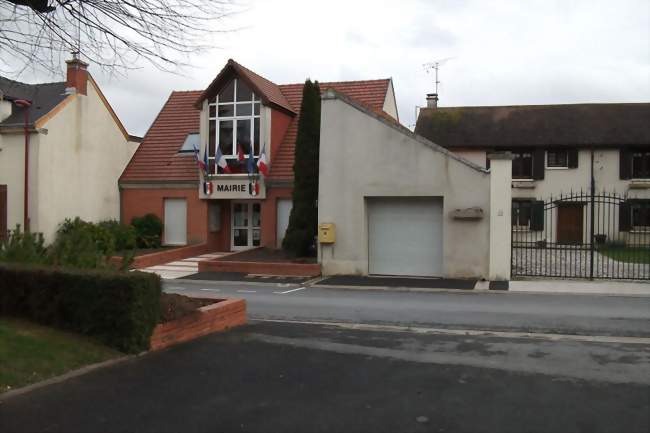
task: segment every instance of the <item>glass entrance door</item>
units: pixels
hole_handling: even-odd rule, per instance
[[[258,202],[252,202],[248,201],[242,202],[236,201],[232,203],[231,246],[231,250],[241,250],[259,246],[260,245],[261,235],[260,225],[261,221],[261,204]]]

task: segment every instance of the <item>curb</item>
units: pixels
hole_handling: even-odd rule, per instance
[[[438,288],[417,288],[393,286],[356,286],[334,285],[315,284],[308,287],[325,289],[348,290],[371,291],[382,291],[405,292],[437,293],[465,293],[469,294],[476,293],[487,293],[488,291],[472,289],[460,289]]]
[[[304,284],[299,282],[293,283],[276,283],[272,281],[268,281],[264,282],[260,281],[239,281],[217,280],[204,280],[188,279],[178,278],[176,279],[160,279],[166,284],[184,284],[200,286],[213,285],[244,284],[252,286],[267,286],[270,284],[274,284],[279,287],[301,286]]]
[[[150,352],[142,352],[141,354],[133,355],[127,355],[113,359],[85,366],[42,381],[31,384],[0,394],[0,404],[9,399],[50,385],[60,383],[73,378],[78,377],[99,369],[119,364],[144,355]]]

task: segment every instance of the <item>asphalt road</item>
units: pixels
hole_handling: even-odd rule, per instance
[[[372,290],[344,290],[285,284],[261,284],[217,282],[202,283],[196,281],[174,280],[163,283],[165,290],[190,296],[205,297],[239,297],[247,299],[249,317],[263,319],[380,324],[441,328],[593,335],[650,337],[650,297],[554,294],[549,295],[525,293],[462,291],[425,293]]]
[[[156,353],[152,353],[8,399],[0,398],[0,432],[37,432],[54,431],[77,432],[206,432],[210,431],[289,432],[647,432],[650,428],[650,346],[641,344],[602,344],[597,342],[432,334],[352,329],[334,326],[258,322],[221,334],[215,334]]]

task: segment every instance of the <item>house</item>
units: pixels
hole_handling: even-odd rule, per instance
[[[434,143],[383,117],[334,89],[327,89],[322,98],[321,119],[318,215],[319,227],[327,228],[334,236],[321,236],[318,251],[323,275],[389,275],[508,280],[510,268],[510,232],[509,205],[510,159],[494,154],[491,171]]]
[[[650,245],[650,103],[624,103],[469,107],[437,107],[437,95],[428,96],[428,107],[421,109],[415,129],[416,133],[478,165],[491,168],[486,155],[495,151],[512,152],[512,215],[513,247],[528,248],[519,252],[523,256],[532,256],[530,275],[571,276],[597,275],[601,267],[603,276],[617,274],[619,278],[637,278],[650,273],[650,268],[641,272],[617,273],[611,270],[618,264],[596,254],[592,257],[591,245],[615,243],[634,248]],[[550,255],[546,247],[581,253],[576,257]],[[568,264],[572,271],[548,271],[549,266],[564,269]]]
[[[173,91],[145,136],[141,145],[119,179],[122,222],[128,222],[134,217],[149,213],[157,214],[164,222],[163,242],[167,245],[206,244],[218,251],[232,251],[259,246],[281,247],[292,204],[294,151],[304,83],[277,85],[231,59],[205,89],[194,91]],[[395,122],[398,117],[391,78],[374,80],[320,83],[321,89],[334,88],[376,113]],[[269,169],[268,176],[260,175],[257,163],[261,154],[265,155]],[[247,169],[251,152],[253,156],[252,173]],[[205,164],[206,169],[199,168],[197,160]]]
[[[119,194],[116,181],[138,146],[140,139],[129,135],[88,70],[85,62],[75,58],[67,62],[67,80],[62,82],[27,84],[0,77],[0,236],[6,236],[7,230],[19,225],[34,232],[42,232],[47,243],[52,240],[58,226],[64,219],[78,217],[92,221],[119,218]]]

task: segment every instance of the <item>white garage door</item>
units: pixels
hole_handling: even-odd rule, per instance
[[[282,247],[283,238],[284,238],[289,221],[289,219],[292,207],[292,199],[278,199],[277,204],[277,247],[280,248]]]
[[[164,244],[169,245],[185,245],[187,242],[186,233],[187,235],[187,208],[186,199],[178,198],[169,198],[164,200]]]
[[[442,214],[442,198],[379,198],[368,199],[369,273],[383,275],[442,276],[442,227],[443,223]]]

